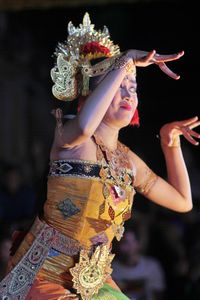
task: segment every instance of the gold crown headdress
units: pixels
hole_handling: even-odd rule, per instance
[[[85,13],[82,24],[77,27],[74,26],[71,21],[68,24],[68,37],[66,43],[58,43],[55,54],[57,58],[56,61],[56,65],[51,70],[51,77],[54,83],[52,90],[54,96],[59,100],[70,101],[75,99],[80,95],[88,95],[89,91],[89,78],[103,74],[110,68],[116,58],[120,53],[119,45],[114,45],[110,39],[110,35],[107,27],[105,25],[103,31],[94,29],[94,24],[92,24],[88,13]],[[91,64],[91,60],[101,57],[105,57],[106,59],[94,65]]]

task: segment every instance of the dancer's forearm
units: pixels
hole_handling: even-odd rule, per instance
[[[78,123],[81,129],[86,135],[91,136],[99,125],[105,114],[112,101],[114,96],[127,72],[125,67],[119,69],[111,71],[105,78],[97,87],[91,94],[86,101],[83,107],[78,116]]]
[[[183,156],[182,152],[181,147],[169,147],[166,145],[164,145],[162,143],[162,147],[165,159],[167,171],[168,181],[182,196],[185,200],[185,204],[190,210],[192,207],[192,202],[191,191],[190,182],[185,162]]]

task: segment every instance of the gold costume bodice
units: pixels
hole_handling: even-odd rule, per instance
[[[132,184],[132,177],[131,170],[124,170],[124,174],[129,182],[123,188],[115,184],[111,177],[110,179],[108,174],[102,174],[107,172],[106,167],[102,168],[101,164],[87,161],[69,160],[51,162],[50,174],[48,178],[48,193],[46,202],[44,206],[44,220],[49,224],[68,236],[79,241],[85,248],[89,248],[93,245],[100,243],[110,243],[115,235],[118,240],[122,234],[124,221],[130,217],[134,191]]]

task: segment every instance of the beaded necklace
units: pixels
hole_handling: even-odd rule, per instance
[[[132,190],[132,186],[133,176],[130,172],[131,166],[128,157],[128,153],[129,149],[118,141],[117,143],[117,147],[114,151],[107,148],[99,137],[95,133],[94,138],[95,142],[97,145],[97,160],[102,162],[102,166],[100,172],[100,176],[103,183],[102,192],[104,196],[105,202],[100,206],[99,215],[99,219],[105,211],[107,202],[108,208],[108,213],[110,217],[113,231],[115,235],[117,240],[120,240],[123,234],[124,230],[124,221],[130,217],[131,205],[129,197],[127,197],[127,189]],[[119,202],[124,201],[128,198],[127,204],[121,212],[116,215],[115,205]],[[115,218],[121,215],[122,217],[122,224],[116,224]],[[110,198],[111,194],[115,204],[111,203]],[[108,184],[110,181],[111,185]]]
[[[95,142],[98,146],[97,151],[97,160],[102,162],[101,177],[110,177],[116,185],[121,186],[121,187],[132,183],[132,178],[130,178],[130,171],[129,173],[126,171],[131,169],[131,165],[129,160],[128,158],[128,154],[129,148],[117,141],[117,147],[115,150],[111,150],[106,147],[100,138],[96,135],[94,135]],[[109,170],[107,170],[106,166],[107,166]]]

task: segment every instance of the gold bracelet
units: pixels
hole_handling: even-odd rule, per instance
[[[129,61],[125,67],[127,74],[136,73],[136,68],[133,62],[134,61]]]
[[[161,139],[161,144],[165,146],[168,146],[170,148],[179,148],[181,144],[180,143],[180,137],[178,136],[174,138],[173,137],[172,143],[170,145],[166,143],[164,143]]]
[[[114,62],[113,67],[114,71],[116,69],[120,69],[126,66],[129,61],[129,59],[126,55],[122,55],[124,56],[117,57]]]
[[[124,55],[116,58],[114,63],[112,67],[113,70],[124,68],[126,69],[126,73],[129,73],[127,74],[134,72],[136,68],[133,62],[133,60],[131,60],[128,56]]]

